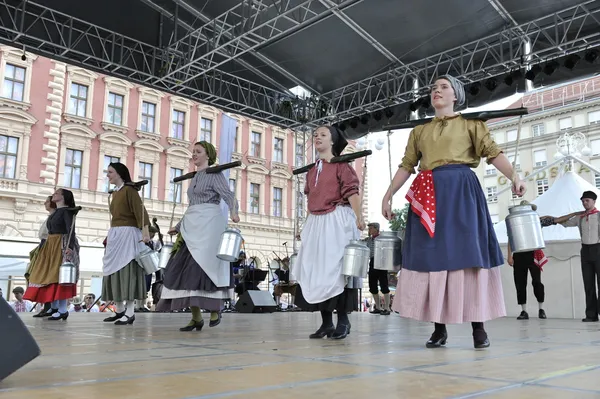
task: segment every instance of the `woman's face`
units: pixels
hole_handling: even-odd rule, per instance
[[[208,157],[205,148],[201,145],[198,144],[194,146],[192,155],[192,159],[195,166],[202,166],[207,164],[208,162]]]
[[[57,189],[52,196],[52,201],[54,201],[56,203],[60,203],[64,201],[64,198],[62,193],[62,189]]]
[[[45,201],[44,205],[47,212],[51,212],[53,210],[51,206],[51,199],[49,198]]]
[[[314,133],[314,138],[315,146],[316,150],[320,153],[332,149],[333,143],[330,130],[325,127],[318,127]]]
[[[109,166],[107,170],[107,178],[109,179],[109,183],[115,185],[120,185],[122,181],[121,177],[119,175],[113,167]]]
[[[443,79],[437,79],[432,88],[431,95],[431,103],[435,109],[439,109],[452,107],[453,109],[454,103],[457,99],[454,91],[451,85],[447,80]]]

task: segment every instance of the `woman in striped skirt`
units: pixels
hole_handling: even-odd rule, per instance
[[[396,298],[393,307],[401,316],[435,323],[435,330],[426,346],[431,349],[445,345],[448,336],[445,324],[471,322],[475,349],[490,346],[483,322],[506,315],[499,267],[504,261],[493,227],[485,196],[476,175],[470,168],[476,168],[483,157],[511,180],[514,171],[507,158],[493,140],[484,122],[476,120],[467,120],[453,110],[466,102],[463,85],[455,77],[443,76],[436,80],[431,93],[431,102],[435,110],[435,118],[427,124],[417,127],[411,132],[402,162],[382,202],[382,213],[388,220],[393,217],[390,205],[390,197],[403,186],[418,164],[420,170],[406,197],[410,204],[403,250],[403,269],[399,275]],[[517,176],[512,188],[515,194],[522,196],[526,186]]]
[[[239,222],[237,201],[225,177],[222,173],[207,174],[206,169],[215,163],[217,157],[215,147],[206,141],[202,141],[194,145],[192,160],[197,168],[197,172],[192,180],[188,189],[189,206],[183,218],[168,234],[180,234],[175,244],[176,251],[170,259],[165,269],[160,301],[156,307],[156,311],[171,311],[191,307],[192,319],[187,326],[181,327],[180,331],[200,331],[205,324],[201,316],[201,309],[208,309],[211,313],[209,327],[214,327],[220,324],[224,302],[233,296],[233,275],[230,263],[216,258],[221,235],[226,228],[227,218],[223,215],[220,205],[221,198],[228,204],[231,220],[235,223]]]

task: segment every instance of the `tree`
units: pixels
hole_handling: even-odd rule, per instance
[[[389,226],[392,231],[397,231],[401,229],[404,230],[406,229],[406,224],[407,220],[408,212],[410,205],[409,203],[406,203],[404,207],[400,210],[396,209],[393,210],[394,215],[395,215],[393,219],[389,222]]]

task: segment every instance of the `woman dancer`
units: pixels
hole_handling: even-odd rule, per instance
[[[68,308],[68,300],[77,295],[76,284],[59,284],[59,272],[61,264],[65,262],[72,262],[76,268],[76,280],[79,280],[79,244],[75,234],[74,215],[75,203],[73,193],[65,189],[57,189],[51,199],[56,205],[56,209],[47,220],[48,235],[36,258],[29,277],[29,285],[23,298],[32,302],[45,303],[51,302],[52,314],[47,320],[67,320],[69,315]]]
[[[115,322],[115,325],[124,325],[133,324],[135,320],[134,310],[136,298],[141,301],[146,299],[146,288],[145,271],[135,260],[136,255],[141,251],[150,240],[149,231],[149,218],[136,187],[126,183],[132,183],[128,168],[121,163],[111,163],[108,168],[107,175],[110,183],[116,186],[112,194],[112,200],[110,204],[111,224],[106,241],[105,253],[103,259],[103,272],[102,299],[108,302],[114,301],[117,315],[104,319],[105,322]]]
[[[358,279],[342,276],[342,264],[345,246],[353,239],[359,239],[360,231],[365,227],[361,212],[358,176],[349,163],[329,163],[334,156],[339,156],[348,143],[335,126],[321,126],[315,132],[314,137],[315,147],[319,154],[319,159],[314,167],[308,171],[304,192],[307,196],[308,215],[305,226],[300,235],[301,245],[296,262],[291,271],[298,283],[300,291],[309,306],[307,310],[321,312],[322,324],[316,332],[310,335],[310,338],[322,338],[326,336],[335,339],[344,339],[350,332],[348,313],[358,309]],[[332,313],[337,310],[337,326],[333,326]]]
[[[453,111],[465,103],[465,93],[462,85],[455,77],[443,76],[436,80],[431,92],[431,102],[435,110],[435,117],[431,122],[417,127],[411,132],[402,162],[382,203],[382,214],[388,220],[393,217],[390,205],[390,197],[402,187],[418,163],[420,172],[411,186],[406,197],[411,205],[407,219],[407,225],[403,247],[403,270],[399,273],[398,289],[399,295],[393,307],[401,316],[435,323],[435,329],[426,347],[436,348],[446,344],[447,336],[446,324],[472,322],[474,348],[484,348],[490,345],[483,322],[506,315],[499,266],[504,263],[503,258],[493,227],[483,192],[475,173],[469,169],[478,166],[482,156],[511,180],[514,171],[509,161],[492,139],[484,122],[464,119]],[[521,197],[525,191],[525,184],[516,176],[511,190]]]
[[[225,301],[232,297],[233,279],[232,270],[228,262],[223,261],[216,257],[221,235],[226,227],[227,221],[220,208],[220,200],[223,199],[229,207],[231,220],[235,223],[239,223],[238,204],[233,193],[229,189],[226,179],[222,173],[207,174],[205,170],[216,162],[216,151],[213,145],[205,141],[195,143],[192,158],[197,171],[191,182],[187,192],[190,204],[182,220],[168,232],[170,235],[181,234],[176,243],[177,250],[171,257],[165,269],[160,301],[156,306],[156,311],[170,311],[191,307],[192,319],[187,326],[180,328],[180,331],[200,331],[204,325],[200,309],[206,309],[211,311],[209,327],[216,327],[221,322],[221,311]]]
[[[44,204],[45,209],[49,214],[48,218],[41,224],[38,235],[40,240],[40,244],[36,248],[30,252],[30,261],[28,269],[26,270],[25,277],[28,281],[31,273],[33,269],[32,268],[39,254],[40,249],[48,238],[48,229],[47,222],[51,215],[55,212],[56,208],[56,204],[52,200],[52,196],[48,196]],[[38,313],[32,316],[36,318],[44,317],[48,317],[59,310],[57,309],[51,309],[51,302],[43,303],[43,309]]]

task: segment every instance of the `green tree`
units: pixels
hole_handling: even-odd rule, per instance
[[[406,203],[404,207],[400,210],[398,209],[394,209],[393,212],[395,216],[389,223],[389,228],[390,226],[391,231],[397,231],[401,229],[406,229],[406,225],[408,213],[409,208],[410,204]]]

